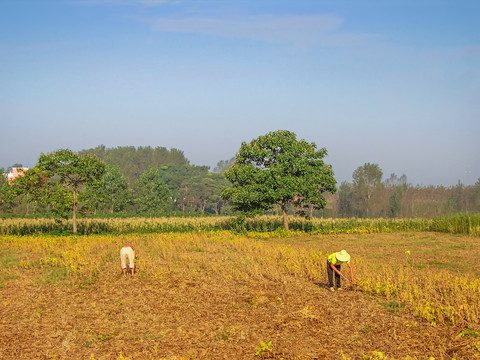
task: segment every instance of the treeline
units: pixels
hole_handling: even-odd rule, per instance
[[[79,151],[78,156],[93,155],[106,164],[103,175],[99,181],[84,187],[79,199],[82,206],[79,210],[80,214],[98,216],[112,215],[121,216],[142,215],[147,216],[170,215],[177,213],[192,214],[214,214],[227,213],[228,204],[220,196],[221,190],[228,183],[220,173],[221,168],[216,169],[216,173],[209,171],[209,167],[190,165],[188,160],[180,150],[161,147],[120,147],[109,149],[102,145],[97,148]],[[0,214],[36,216],[49,215],[53,209],[44,203],[31,201],[34,195],[22,194],[10,190],[5,176],[1,176]],[[228,161],[219,163],[227,165]]]
[[[459,182],[456,186],[451,187],[437,186],[429,186],[425,187],[408,185],[406,175],[399,176],[392,174],[386,180],[382,181],[383,173],[377,164],[368,163],[357,168],[352,175],[352,182],[344,182],[339,185],[337,193],[328,198],[326,213],[332,217],[344,217],[377,218],[381,217],[390,218],[413,218],[417,217],[428,218],[451,215],[459,213],[480,213],[480,179],[472,186],[465,186]]]
[[[189,167],[189,161],[185,156],[183,151],[173,148],[169,150],[164,147],[157,147],[153,148],[149,146],[145,147],[138,147],[130,146],[111,148],[106,148],[103,144],[93,149],[83,150],[78,153],[81,156],[86,154],[90,154],[95,156],[106,164],[116,166],[120,169],[123,176],[127,179],[129,186],[133,188],[138,179],[149,167],[160,168],[164,168],[173,166],[178,167]],[[202,169],[208,172],[208,167],[196,167]]]
[[[222,174],[231,165],[234,159],[220,161],[212,172],[207,166],[192,166],[181,150],[158,147],[127,147],[107,148],[103,146],[79,152],[80,156],[90,154],[106,163],[104,174],[99,181],[84,188],[80,195],[81,205],[80,214],[99,217],[112,216],[142,216],[203,215],[233,215],[232,204],[221,197],[221,190],[230,184]],[[460,183],[452,187],[434,186],[422,187],[409,184],[405,175],[399,176],[393,174],[383,181],[383,172],[377,164],[368,163],[357,168],[352,175],[352,182],[337,183],[337,190],[335,194],[324,193],[327,203],[324,209],[316,210],[311,206],[308,215],[312,217],[351,218],[430,218],[468,212],[473,213],[480,213],[480,180],[474,186],[465,186]],[[50,216],[52,210],[49,205],[31,200],[37,195],[33,192],[20,194],[11,192],[5,176],[0,176],[0,216]],[[265,213],[276,215],[281,214],[281,209],[276,208]],[[289,215],[294,215],[293,206],[289,208]],[[8,169],[4,170],[0,169],[5,175]]]

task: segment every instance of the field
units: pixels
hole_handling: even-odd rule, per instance
[[[480,359],[480,250],[478,237],[428,232],[367,233],[314,235],[302,232],[234,234],[228,231],[191,231],[182,233],[71,236],[34,235],[26,236],[3,235],[0,239],[0,359],[152,359],[398,359]],[[351,253],[356,279],[354,284],[345,284],[345,291],[331,292],[326,286],[326,255],[343,248]],[[126,242],[137,247],[137,275],[122,277],[119,265],[119,249]]]

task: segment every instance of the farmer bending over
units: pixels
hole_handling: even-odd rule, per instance
[[[341,264],[346,263],[350,270],[350,279],[353,283],[353,271],[352,267],[350,263],[350,256],[345,249],[340,251],[332,254],[328,256],[327,263],[327,272],[330,290],[334,291],[336,286],[337,290],[342,290],[341,285],[341,276],[346,280],[348,279],[341,273]],[[333,277],[335,271],[335,287],[334,286]]]
[[[135,253],[135,249],[132,245],[126,244],[121,248],[120,253],[121,266],[123,275],[126,277],[127,273],[126,261],[128,257],[129,263],[129,267],[131,275],[134,275],[134,265]]]

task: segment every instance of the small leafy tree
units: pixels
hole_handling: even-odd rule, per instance
[[[322,194],[326,192],[334,193],[336,189],[336,182],[331,166],[324,163],[323,158],[328,154],[325,148],[317,150],[315,143],[309,143],[304,140],[297,140],[295,133],[285,130],[279,130],[256,138],[249,143],[243,142],[236,156],[235,162],[225,173],[226,178],[233,185],[222,190],[222,196],[227,199],[231,199],[236,209],[245,212],[253,212],[270,209],[277,203],[282,209],[284,229],[288,231],[287,205],[292,204],[298,208],[306,208],[311,204],[318,209],[325,207],[326,201]]]
[[[36,168],[44,174],[48,179],[45,183],[49,185],[48,195],[44,199],[59,212],[68,208],[72,211],[73,234],[77,232],[77,214],[80,204],[80,199],[79,195],[86,185],[93,184],[101,178],[104,172],[105,164],[97,158],[91,155],[80,156],[68,149],[62,149],[52,153],[40,155]]]

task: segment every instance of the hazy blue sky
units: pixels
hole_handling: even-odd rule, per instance
[[[378,164],[387,178],[391,173],[404,174],[412,185],[438,185],[473,184],[480,176],[480,0],[200,0],[0,0],[0,167],[6,168],[16,163],[34,167],[40,154],[64,148],[76,151],[99,146],[158,146],[183,150],[192,164],[214,166],[220,161],[233,157],[242,143],[278,129],[292,130],[297,136],[328,150],[327,163],[332,164],[338,182],[351,181],[353,170],[367,162]]]

